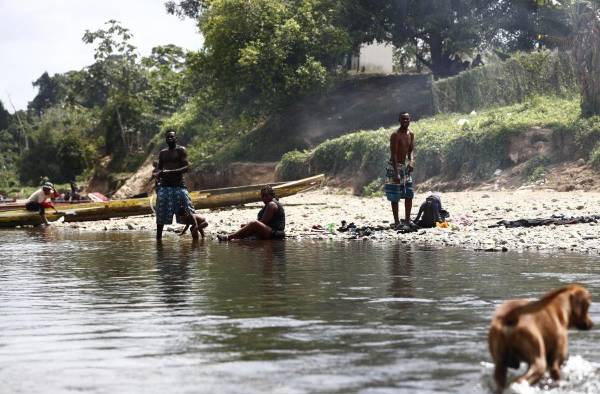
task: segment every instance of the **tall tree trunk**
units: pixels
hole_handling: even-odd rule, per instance
[[[445,76],[446,72],[445,68],[445,60],[443,57],[443,42],[440,31],[432,31],[429,36],[429,41],[431,61],[431,69],[435,76],[438,77]]]
[[[600,115],[600,19],[599,10],[587,7],[578,15],[580,27],[574,41],[575,42],[573,53],[575,60],[581,91],[581,106],[582,116],[587,117],[595,115]]]

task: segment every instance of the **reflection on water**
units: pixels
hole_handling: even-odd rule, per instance
[[[397,243],[287,241],[219,243],[168,236],[158,245],[152,233],[76,233],[51,228],[0,232],[0,391],[12,393],[51,392],[240,392],[247,393],[362,392],[366,393],[411,392],[488,392],[491,376],[486,341],[487,328],[492,311],[505,298],[538,296],[552,288],[575,281],[583,283],[595,294],[600,287],[598,258],[525,254],[483,254],[450,249],[442,250],[413,249]],[[570,353],[577,356],[565,372],[573,379],[557,392],[578,391],[599,392],[600,380],[595,363],[600,362],[597,331],[571,333]],[[591,317],[600,323],[598,304],[592,304]]]

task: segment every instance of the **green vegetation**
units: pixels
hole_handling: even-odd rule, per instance
[[[290,1],[256,0],[250,1],[228,0],[170,0],[165,3],[167,12],[199,20],[202,33],[209,36],[217,25],[222,31],[215,43],[230,43],[219,55],[225,55],[225,73],[233,60],[243,71],[245,59],[264,59],[279,59],[282,54],[296,54],[296,45],[301,59],[308,44],[322,42],[323,34],[332,38],[332,44],[347,42],[346,54],[356,50],[361,44],[375,41],[393,44],[401,53],[412,54],[414,62],[427,67],[437,78],[457,74],[454,60],[456,55],[472,54],[484,46],[503,52],[530,51],[540,46],[553,48],[558,44],[547,37],[563,37],[572,33],[573,28],[567,18],[570,2],[552,2],[544,0],[469,0],[451,1],[429,0],[407,0],[387,1],[355,0],[350,2],[335,0]],[[266,69],[251,78],[261,78],[273,72],[272,64],[265,64]],[[297,39],[312,31],[316,34],[303,43]],[[286,62],[284,70],[275,71],[275,75],[290,70]],[[289,34],[290,40],[281,41],[282,34]],[[278,95],[280,90],[286,88],[285,84],[272,93]],[[322,58],[318,56],[314,58],[323,65]],[[268,80],[265,86],[270,86],[273,80]],[[327,53],[335,56],[335,51]],[[254,86],[260,90],[263,86]]]
[[[151,55],[140,59],[135,47],[130,44],[131,32],[115,21],[108,21],[104,29],[84,32],[83,41],[95,46],[95,62],[84,69],[51,76],[45,72],[33,84],[39,91],[26,110],[10,115],[0,106],[0,187],[7,188],[22,185],[36,186],[43,176],[60,183],[107,170],[112,173],[135,172],[154,146],[149,143],[160,130],[161,118],[169,116],[185,102],[190,88],[185,84],[183,71],[186,55],[184,51],[172,45],[154,48]]]
[[[444,114],[416,123],[418,157],[423,166],[419,177],[470,175],[484,178],[495,169],[507,165],[506,140],[533,125],[550,127],[555,133],[574,137],[583,155],[595,163],[599,121],[591,115],[600,113],[598,81],[598,16],[589,2],[571,1],[560,2],[521,0],[401,0],[392,2],[323,0],[181,0],[165,2],[167,12],[195,19],[205,42],[200,51],[186,52],[172,44],[155,48],[148,57],[141,57],[131,42],[132,32],[112,19],[101,29],[84,32],[83,41],[94,47],[94,62],[83,69],[52,75],[44,72],[33,84],[39,91],[25,110],[9,115],[0,102],[0,187],[14,187],[18,184],[36,185],[43,175],[60,182],[86,176],[125,178],[162,144],[162,131],[173,127],[189,150],[193,165],[231,161],[241,158],[275,160],[280,152],[304,145],[286,129],[285,111],[304,98],[316,98],[345,78],[353,57],[363,43],[381,42],[395,45],[397,65],[402,69],[429,70],[437,80],[434,90],[440,112],[468,112],[501,105],[517,104],[468,116]],[[334,174],[358,170],[357,182],[365,185],[380,177],[387,155],[388,129],[374,132],[362,132],[329,141],[310,152],[293,151],[285,155],[278,169],[286,179],[323,171]],[[502,64],[481,67],[459,74],[465,67],[461,58],[471,58],[480,51],[509,61]],[[547,51],[576,47],[577,73],[566,54]],[[583,119],[575,97],[579,87],[583,95]],[[374,193],[378,186],[374,183],[366,188],[366,193]],[[529,98],[554,94],[562,98]],[[515,51],[536,52],[523,56]]]
[[[385,182],[383,178],[377,178],[365,186],[364,186],[363,190],[362,195],[366,197],[381,197],[384,195],[383,188],[384,182]]]
[[[550,158],[542,155],[539,155],[534,157],[527,161],[523,170],[522,175],[527,178],[528,181],[534,182],[544,178],[547,174],[547,170],[546,166],[551,162]]]
[[[589,158],[589,162],[592,167],[597,170],[600,170],[600,143],[598,143],[595,148],[591,153]]]
[[[576,71],[569,55],[563,52],[540,51],[529,54],[518,53],[505,62],[483,67],[479,67],[450,78],[438,81],[434,85],[434,94],[438,112],[449,112],[468,113],[472,110],[521,102],[530,96],[547,95],[555,95],[568,98],[575,97],[579,89]]]
[[[417,181],[434,176],[441,176],[446,179],[456,179],[462,175],[474,179],[484,179],[492,175],[495,170],[512,164],[508,152],[510,138],[519,135],[534,127],[550,128],[556,138],[565,138],[572,141],[581,157],[589,155],[591,139],[597,141],[600,137],[600,117],[580,119],[579,100],[554,97],[535,97],[525,103],[491,109],[469,115],[453,114],[444,114],[412,123],[411,128],[416,133],[415,146],[417,166],[415,174]],[[323,172],[333,176],[349,176],[362,181],[364,186],[383,176],[385,164],[389,157],[389,135],[395,129],[382,129],[374,131],[363,131],[327,141],[309,152],[293,152],[285,154],[278,166],[278,174],[283,180]],[[528,163],[528,176],[539,176],[549,162],[547,158],[537,158]],[[600,154],[594,153],[590,158],[595,161]]]

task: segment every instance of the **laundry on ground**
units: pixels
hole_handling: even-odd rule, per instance
[[[565,225],[587,223],[598,223],[600,220],[600,215],[593,215],[573,217],[568,217],[564,215],[553,215],[549,218],[520,219],[516,220],[503,220],[499,221],[495,224],[488,226],[488,228],[494,228],[503,226],[507,228],[527,227],[531,227],[553,225]]]

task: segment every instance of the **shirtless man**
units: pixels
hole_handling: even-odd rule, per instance
[[[410,216],[414,194],[410,177],[412,173],[414,165],[414,133],[409,129],[410,119],[409,113],[404,112],[399,115],[400,128],[390,136],[390,147],[391,157],[388,170],[388,183],[405,183],[404,193],[401,197],[405,202],[405,223],[410,226]],[[400,226],[400,222],[398,214],[398,201],[391,201],[395,229]]]
[[[196,214],[187,189],[184,183],[183,174],[188,171],[189,166],[186,149],[182,146],[177,145],[176,131],[168,130],[165,134],[165,141],[169,147],[160,151],[156,168],[153,174],[158,180],[156,213],[157,231],[156,236],[157,240],[161,240],[164,225],[172,223],[173,215],[176,215],[177,223],[186,224],[186,219],[181,214],[183,209],[189,215]],[[198,228],[195,226],[191,228],[193,238],[197,239],[197,235]]]

